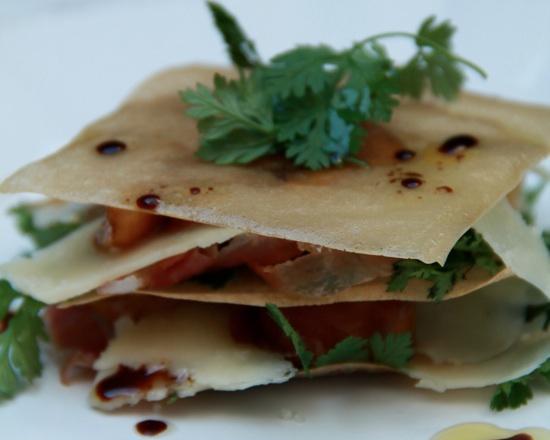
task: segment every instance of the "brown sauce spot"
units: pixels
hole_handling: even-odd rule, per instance
[[[104,155],[109,156],[115,155],[122,152],[126,149],[126,144],[120,141],[116,140],[110,140],[100,144],[96,147],[96,151],[100,154]]]
[[[421,179],[414,177],[409,177],[411,178],[406,178],[401,180],[401,185],[406,188],[409,189],[415,189],[419,187],[424,183]]]
[[[150,373],[145,366],[135,369],[120,365],[117,371],[112,375],[105,378],[98,383],[95,388],[95,392],[101,401],[108,401],[120,397],[128,397],[140,392],[146,392],[152,389],[157,382],[170,382],[175,380],[166,370],[160,370]]]
[[[198,187],[191,187],[189,190],[190,194],[193,195],[197,195],[201,193],[201,189]]]
[[[439,147],[439,152],[450,155],[454,155],[462,152],[466,149],[472,148],[478,144],[478,140],[474,137],[470,135],[463,134],[452,137],[448,139]]]
[[[520,433],[510,437],[499,439],[497,440],[533,440],[533,437],[530,435],[526,433]]]
[[[397,151],[394,156],[397,160],[402,161],[407,161],[411,160],[416,156],[416,152],[412,150],[407,149],[403,149]]]
[[[163,432],[167,429],[167,423],[163,421],[157,420],[149,419],[140,422],[136,424],[136,431],[140,434],[144,436],[155,436]]]
[[[152,194],[147,194],[138,198],[136,202],[137,206],[142,209],[149,210],[155,210],[158,206],[160,202],[160,198],[158,195]]]
[[[212,187],[208,187],[208,191],[212,191],[215,189]]]
[[[440,186],[435,189],[439,192],[452,193],[453,191],[453,189],[451,187],[447,186]]]

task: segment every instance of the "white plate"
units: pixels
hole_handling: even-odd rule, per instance
[[[28,161],[41,157],[66,142],[86,123],[112,109],[135,84],[154,71],[170,65],[195,61],[225,62],[225,53],[202,1],[46,1],[19,1],[0,4],[0,179]],[[467,421],[487,421],[514,429],[532,425],[549,427],[550,396],[540,389],[529,407],[496,415],[487,408],[491,390],[451,392],[443,395],[414,389],[409,381],[397,378],[354,376],[293,383],[239,393],[208,393],[173,405],[157,414],[151,406],[107,415],[91,410],[86,403],[86,386],[61,387],[52,366],[48,368],[43,379],[13,401],[0,405],[0,438],[12,439],[97,440],[142,438],[134,432],[134,424],[147,416],[161,417],[170,422],[170,429],[161,439],[279,439],[294,435],[298,438],[391,439],[395,438],[426,439],[444,427]],[[550,104],[550,2],[490,1],[376,1],[284,0],[256,2],[235,0],[223,2],[237,14],[266,57],[299,42],[328,42],[340,47],[371,33],[389,30],[414,30],[421,19],[432,13],[452,19],[458,26],[457,51],[482,65],[491,74],[487,83],[473,76],[470,88],[504,96]],[[5,215],[0,216],[1,243],[0,259],[8,259],[29,245],[18,236]],[[410,47],[405,44],[391,43],[398,57],[402,58]],[[1,197],[0,210],[14,203],[17,198]]]

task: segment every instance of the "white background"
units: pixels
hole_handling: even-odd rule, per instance
[[[67,142],[84,124],[113,109],[133,87],[146,76],[166,66],[190,62],[222,63],[226,60],[224,49],[201,0],[77,0],[0,0],[0,179],[32,159],[37,159]],[[230,395],[209,394],[176,404],[163,414],[171,423],[171,431],[160,438],[170,439],[207,438],[271,439],[298,435],[302,438],[426,439],[442,428],[464,421],[488,421],[516,429],[528,425],[549,426],[550,395],[541,390],[532,405],[514,412],[493,415],[487,408],[490,391],[448,393],[444,396],[412,389],[408,381],[357,376],[292,384]],[[472,75],[468,88],[502,96],[550,104],[550,1],[459,1],[281,0],[275,1],[227,0],[222,2],[235,13],[265,58],[295,44],[325,42],[341,48],[370,34],[392,30],[414,30],[420,21],[429,14],[451,19],[458,27],[456,51],[483,66],[490,75],[488,82]],[[0,404],[0,439],[120,439],[139,438],[133,431],[133,424],[151,411],[151,407],[105,416],[86,407],[84,387],[61,388],[51,367],[36,387],[7,404]],[[7,259],[28,246],[14,231],[6,216],[0,215],[0,259]],[[389,46],[397,59],[405,59],[411,47],[406,43],[392,42]],[[2,211],[20,197],[2,196],[0,207]]]

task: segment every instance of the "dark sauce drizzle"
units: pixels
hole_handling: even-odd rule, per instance
[[[439,147],[439,151],[444,154],[453,155],[458,153],[466,149],[474,147],[478,144],[478,140],[474,137],[470,135],[463,134],[454,136],[448,139]]]
[[[139,208],[149,210],[153,210],[157,208],[160,202],[160,198],[158,195],[152,194],[147,194],[142,196],[137,199],[136,203]]]
[[[396,152],[394,156],[397,160],[402,161],[407,161],[411,160],[416,156],[416,152],[412,150],[407,149],[403,149]]]
[[[173,378],[166,370],[161,370],[149,373],[145,366],[135,369],[121,365],[114,374],[105,378],[98,383],[95,388],[95,392],[100,400],[105,401],[109,401],[119,397],[127,397],[133,395],[138,392],[146,392],[153,388],[157,381],[171,381]]]
[[[198,187],[191,187],[189,190],[191,195],[197,195],[201,193],[201,189]]]
[[[167,423],[163,421],[157,420],[149,419],[140,422],[136,424],[136,431],[144,436],[155,436],[163,432],[167,429]]]
[[[401,180],[401,185],[406,188],[409,189],[415,189],[419,187],[424,183],[421,179],[414,177],[409,177],[411,178],[406,178]]]
[[[110,140],[97,145],[96,149],[99,154],[110,156],[115,155],[122,152],[126,149],[126,144],[120,141],[116,140]]]

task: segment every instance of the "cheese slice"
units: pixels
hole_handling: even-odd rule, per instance
[[[298,372],[281,354],[271,352],[246,344],[235,342],[231,335],[230,325],[231,313],[235,310],[235,306],[192,303],[185,302],[170,312],[147,317],[137,323],[119,322],[115,337],[93,365],[97,372],[96,384],[114,373],[120,365],[136,369],[145,366],[150,371],[165,370],[174,377],[174,382],[158,384],[148,390],[133,389],[133,391],[106,401],[99,398],[95,392],[91,392],[91,404],[99,408],[109,410],[128,404],[135,404],[142,400],[162,400],[170,394],[176,394],[180,397],[187,397],[207,389],[226,391],[242,390],[254,386],[286,382]]]
[[[101,251],[94,245],[93,238],[101,223],[100,218],[82,227],[64,239],[34,254],[30,257],[21,258],[0,266],[0,276],[8,280],[14,287],[39,300],[48,304],[53,304],[70,299],[90,291],[108,282],[172,256],[184,253],[196,247],[204,248],[216,243],[222,243],[241,233],[237,230],[197,224],[188,227],[174,233],[158,235],[137,247],[121,253],[112,253]]]
[[[444,303],[421,304],[417,308],[417,328],[415,338],[417,354],[425,356],[416,356],[404,372],[411,377],[419,380],[417,387],[441,391],[451,389],[484,387],[505,382],[529,374],[550,356],[550,332],[543,330],[543,316],[530,323],[525,323],[525,310],[527,305],[544,302],[544,295],[533,289],[523,281],[516,278],[503,281],[485,288],[468,297],[454,299]]]
[[[485,215],[474,225],[474,229],[479,232],[494,251],[512,271],[515,275],[527,281],[538,288],[550,299],[550,256],[543,242],[540,233],[526,224],[519,213],[511,207],[509,203],[504,199]]]

